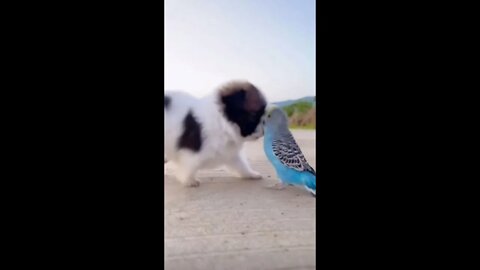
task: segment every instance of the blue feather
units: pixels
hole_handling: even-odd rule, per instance
[[[275,154],[272,147],[273,142],[273,138],[267,128],[264,137],[264,150],[267,157],[274,167],[277,173],[278,178],[285,184],[302,186],[314,195],[316,195],[316,177],[315,173],[312,168],[308,164],[308,168],[306,170],[302,171],[297,170],[284,165]]]

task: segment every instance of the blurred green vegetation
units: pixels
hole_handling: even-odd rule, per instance
[[[298,102],[285,107],[283,107],[283,109],[286,113],[288,117],[290,117],[296,112],[303,114],[309,111],[313,106],[313,104],[309,102]]]
[[[316,109],[312,102],[298,102],[282,108],[288,116],[289,120],[289,127],[293,129],[316,129]]]

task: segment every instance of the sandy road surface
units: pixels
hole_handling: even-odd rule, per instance
[[[228,171],[221,169],[201,171],[198,175],[200,188],[184,188],[174,179],[175,167],[171,164],[166,163],[165,176],[165,266],[167,270],[185,270],[200,269],[204,270],[269,269],[314,269],[316,264],[315,253],[315,198],[302,188],[289,187],[284,190],[272,190],[264,187],[276,182],[276,174],[263,153],[263,138],[255,142],[246,144],[246,151],[252,167],[263,175],[263,180],[244,180],[233,177]],[[311,166],[315,169],[315,131],[296,130],[293,134]]]

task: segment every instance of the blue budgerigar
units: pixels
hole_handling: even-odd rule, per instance
[[[267,157],[274,167],[281,182],[275,185],[274,188],[282,189],[287,185],[293,185],[302,186],[307,189],[310,193],[316,196],[316,173],[313,168],[309,165],[300,149],[288,128],[288,120],[286,115],[281,108],[274,106],[270,106],[267,111],[264,128],[264,150]]]

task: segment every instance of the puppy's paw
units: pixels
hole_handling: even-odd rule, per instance
[[[255,171],[252,171],[242,177],[246,179],[257,180],[262,179],[262,175],[259,173]]]
[[[184,186],[187,187],[198,187],[200,184],[200,182],[194,179],[184,182],[183,183]]]

